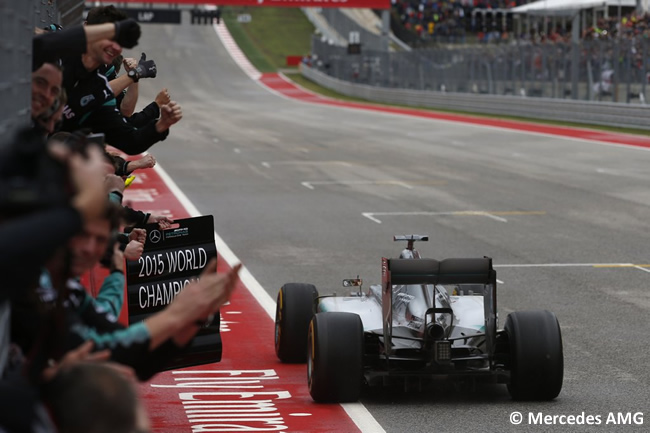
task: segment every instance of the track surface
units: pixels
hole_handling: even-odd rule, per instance
[[[510,401],[504,386],[459,390],[435,388],[405,392],[397,388],[365,395],[362,402],[386,432],[473,431],[647,431],[647,425],[606,425],[609,413],[648,412],[650,377],[648,361],[650,318],[650,232],[650,186],[648,141],[635,139],[634,146],[614,145],[589,139],[569,138],[456,122],[299,102],[278,96],[252,80],[233,62],[210,26],[149,26],[145,27],[140,46],[158,64],[158,79],[141,82],[141,101],[152,100],[158,89],[168,87],[173,98],[183,105],[184,117],[167,140],[154,146],[152,153],[202,214],[214,214],[216,230],[273,299],[285,282],[313,282],[322,293],[341,291],[340,280],[358,275],[372,283],[380,281],[380,257],[397,255],[402,245],[392,243],[393,234],[429,234],[432,241],[420,245],[420,252],[432,258],[490,255],[498,269],[500,321],[512,310],[548,309],[556,313],[562,326],[565,355],[565,382],[560,398],[550,403],[522,403]],[[528,415],[599,415],[601,425],[562,425],[563,417],[551,425],[530,425]],[[523,424],[515,426],[509,420],[513,410],[524,414]],[[271,349],[274,336],[270,333],[265,340]]]

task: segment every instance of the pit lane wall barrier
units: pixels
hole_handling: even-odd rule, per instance
[[[355,97],[377,102],[472,112],[496,115],[505,115],[618,127],[626,127],[650,130],[650,106],[562,99],[475,94],[388,88],[354,83],[334,78],[316,69],[302,64],[301,69],[302,75],[322,86],[348,96]]]
[[[0,79],[0,98],[4,103],[0,105],[0,147],[8,143],[18,128],[29,124],[30,120],[31,86],[32,37],[36,26],[41,28],[56,22],[64,27],[81,23],[83,0],[1,0],[0,5]]]

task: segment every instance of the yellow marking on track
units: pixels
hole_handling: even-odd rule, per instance
[[[501,216],[508,215],[544,215],[547,213],[544,211],[460,211],[456,212],[452,212],[452,214],[459,215],[497,215]]]

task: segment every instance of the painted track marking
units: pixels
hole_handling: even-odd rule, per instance
[[[547,213],[543,211],[471,211],[466,211],[435,212],[425,211],[401,212],[366,212],[362,213],[363,216],[376,223],[380,224],[383,222],[375,216],[482,216],[490,218],[500,222],[507,222],[509,221],[501,216],[516,215],[544,215]]]
[[[243,266],[239,274],[240,280],[255,300],[273,321],[274,320],[276,307],[276,303],[245,266]],[[385,433],[384,429],[374,418],[363,404],[357,402],[355,403],[348,403],[340,405],[352,421],[362,433]],[[200,216],[201,214],[196,207],[170,177],[160,164],[156,164],[154,169],[175,197],[192,217]],[[232,267],[240,261],[234,253],[223,240],[215,231],[215,242],[220,255],[228,265]]]
[[[360,180],[356,181],[305,181],[300,183],[308,189],[315,190],[314,186],[321,185],[394,185],[402,187],[406,189],[413,189],[413,187],[405,182],[401,181],[390,180],[384,181],[371,181]]]

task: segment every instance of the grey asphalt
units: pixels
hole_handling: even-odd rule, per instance
[[[380,257],[397,255],[403,245],[391,242],[394,234],[428,234],[431,240],[418,246],[424,257],[492,256],[498,272],[500,320],[514,310],[547,309],[556,313],[562,327],[565,356],[565,385],[558,399],[547,403],[520,403],[511,401],[504,386],[481,387],[471,390],[432,388],[405,393],[399,389],[365,395],[363,403],[387,432],[528,431],[648,431],[648,424],[620,426],[605,423],[610,412],[650,413],[650,378],[648,357],[650,345],[650,267],[590,266],[613,264],[649,265],[650,235],[650,152],[646,150],[462,124],[306,104],[281,98],[249,79],[232,61],[211,27],[146,25],[140,46],[158,65],[158,78],[141,82],[141,102],[151,101],[159,88],[168,87],[173,98],[183,105],[184,117],[167,140],[155,146],[151,152],[202,213],[214,215],[216,231],[273,298],[285,282],[313,282],[322,293],[342,292],[341,279],[360,276],[368,283],[380,282]],[[546,425],[529,425],[528,414],[600,416],[601,425]],[[513,427],[509,418],[511,411],[523,412],[524,423]]]

